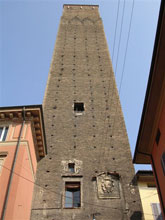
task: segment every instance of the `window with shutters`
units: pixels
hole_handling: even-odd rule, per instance
[[[0,141],[5,141],[7,136],[8,131],[8,127],[0,127]]]
[[[77,208],[81,207],[81,201],[80,186],[80,182],[65,182],[65,208]]]
[[[165,175],[165,152],[163,152],[161,160],[161,163],[164,175]]]
[[[152,211],[154,220],[163,220],[162,214],[161,213],[160,204],[158,203],[151,203]]]
[[[157,133],[156,137],[156,141],[157,145],[159,144],[159,140],[160,140],[161,133],[159,129],[159,127]]]
[[[0,154],[0,175],[1,175],[4,163],[5,157],[6,159],[7,154]]]

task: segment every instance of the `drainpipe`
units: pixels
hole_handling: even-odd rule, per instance
[[[11,169],[9,179],[7,192],[6,194],[4,203],[2,213],[1,220],[5,220],[5,217],[7,205],[8,201],[11,188],[11,185],[14,174],[15,164],[16,166],[16,161],[18,154],[18,152],[20,145],[21,138],[25,122],[25,108],[24,106],[22,112],[23,120],[20,131],[17,143],[15,152],[14,157],[14,158]]]

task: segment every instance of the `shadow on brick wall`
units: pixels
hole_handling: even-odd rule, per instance
[[[132,220],[142,220],[142,213],[139,211],[135,211],[130,218]]]

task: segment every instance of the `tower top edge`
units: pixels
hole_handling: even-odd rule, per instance
[[[72,7],[81,7],[79,6],[84,7],[82,6],[89,7],[95,7],[99,8],[99,5],[93,5],[79,4],[65,4],[64,3],[63,8],[65,7],[69,7],[67,6]]]

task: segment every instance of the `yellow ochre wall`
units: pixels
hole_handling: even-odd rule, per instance
[[[151,203],[159,203],[159,200],[156,187],[157,186],[153,187],[148,187],[148,184],[154,184],[152,180],[152,182],[150,181],[138,181],[139,190],[142,203],[143,211],[144,215],[144,219],[147,220],[154,220],[154,218],[152,210]]]

